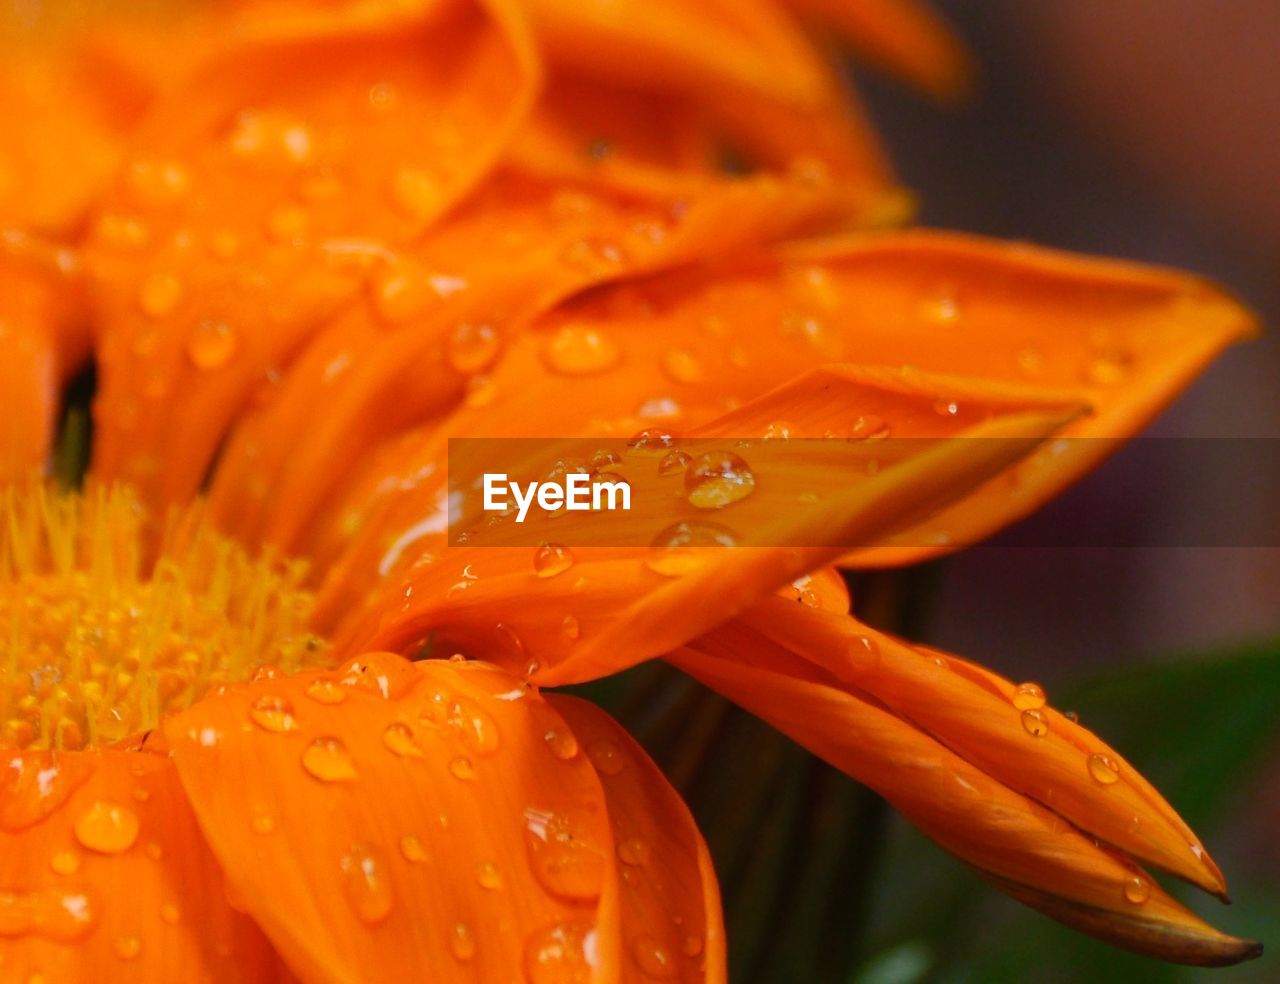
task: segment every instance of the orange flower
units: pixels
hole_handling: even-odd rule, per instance
[[[939,233],[882,231],[910,209],[871,133],[788,8],[832,19],[866,56],[942,95],[964,88],[967,60],[941,27],[911,3],[636,2],[600,6],[560,0],[281,1],[203,7],[180,20],[109,24],[32,39],[0,83],[0,103],[17,106],[0,162],[20,162],[0,192],[3,382],[14,409],[0,433],[0,596],[4,769],[0,790],[0,958],[16,979],[289,980],[725,978],[719,894],[705,846],[679,796],[619,726],[590,703],[541,691],[663,656],[883,794],[927,833],[1008,893],[1083,931],[1168,960],[1229,964],[1258,951],[1193,917],[1137,866],[1143,861],[1222,896],[1223,876],[1178,815],[1112,748],[1046,706],[1042,692],[861,626],[831,565],[909,563],[968,545],[1037,508],[1142,426],[1224,347],[1252,332],[1252,317],[1217,288],[1182,274]],[[768,460],[720,514],[740,549],[697,550],[662,537],[684,503],[618,521],[638,547],[563,547],[545,515],[517,548],[509,520],[451,546],[447,446],[451,437],[543,438],[519,464],[547,470],[565,440],[630,438],[608,465],[658,487],[654,454],[672,439],[843,438]],[[89,330],[97,365],[91,485],[82,496],[20,479],[49,453],[59,386],[84,363]]]

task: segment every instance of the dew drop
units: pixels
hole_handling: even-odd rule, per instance
[[[651,855],[651,849],[646,842],[638,838],[628,838],[618,843],[617,852],[619,860],[624,864],[635,867],[647,865]]]
[[[684,954],[689,957],[696,957],[701,954],[704,945],[703,940],[699,937],[690,935],[685,938],[682,947]]]
[[[1114,386],[1123,383],[1128,377],[1132,369],[1132,358],[1121,352],[1113,352],[1100,353],[1087,366],[1085,372],[1085,381],[1102,386]]]
[[[617,744],[609,739],[605,738],[588,743],[586,747],[587,755],[598,772],[611,776],[619,774],[625,768],[625,759],[621,750]]]
[[[704,377],[704,372],[702,366],[694,355],[686,349],[673,349],[664,354],[662,361],[662,366],[667,375],[677,382],[690,384],[700,382]]]
[[[201,321],[186,340],[186,351],[189,359],[197,369],[210,370],[220,368],[228,363],[235,353],[238,346],[238,339],[234,330],[224,323],[215,321]]]
[[[65,876],[73,874],[80,868],[80,859],[78,854],[70,850],[65,850],[54,853],[50,860],[50,868],[57,874]]]
[[[1116,762],[1110,757],[1100,753],[1094,753],[1089,756],[1087,764],[1089,773],[1094,780],[1103,785],[1111,785],[1117,782],[1119,778],[1119,768]]]
[[[650,570],[662,576],[677,577],[689,574],[704,566],[713,559],[707,555],[707,548],[723,548],[736,546],[737,538],[733,531],[714,523],[698,522],[673,524],[659,532],[651,543],[651,549],[643,562]]]
[[[593,474],[610,469],[610,467],[619,464],[622,460],[621,456],[616,452],[610,449],[603,449],[594,453],[590,461],[590,472]]]
[[[249,714],[250,719],[262,729],[275,733],[295,731],[298,727],[291,702],[280,696],[266,694],[257,698],[251,707]]]
[[[658,428],[647,428],[637,433],[627,442],[627,446],[640,455],[664,457],[674,444],[672,435]]]
[[[1017,687],[1012,696],[1012,703],[1017,710],[1037,710],[1043,707],[1047,701],[1044,691],[1038,684],[1031,682],[1024,682]]]
[[[544,359],[550,368],[565,375],[590,375],[606,371],[619,363],[622,357],[622,350],[608,336],[599,330],[587,325],[572,323],[563,326],[555,332],[543,352]]]
[[[142,942],[138,936],[126,935],[117,938],[113,943],[113,951],[119,959],[127,961],[135,959],[140,955],[142,948]]]
[[[164,317],[176,310],[184,295],[184,289],[181,281],[174,274],[157,272],[149,275],[143,282],[139,291],[138,301],[141,309],[146,316],[157,319]]]
[[[630,949],[633,960],[642,973],[649,977],[664,980],[671,980],[679,977],[679,969],[674,955],[663,943],[649,936],[640,936],[633,941]]]
[[[553,726],[544,733],[544,739],[553,756],[563,761],[568,761],[577,757],[580,751],[579,743],[573,732],[566,727]]]
[[[792,425],[785,421],[776,421],[768,424],[762,436],[764,440],[789,440],[792,435]]]
[[[479,755],[492,755],[500,746],[500,735],[498,725],[491,715],[478,703],[466,697],[459,696],[449,702],[444,722],[468,750]],[[461,759],[465,764],[464,770],[471,765],[467,759]],[[459,778],[471,778],[456,773]]]
[[[341,703],[347,696],[348,688],[331,678],[323,677],[315,680],[307,687],[306,694],[309,698],[321,704],[330,705]]]
[[[605,854],[591,837],[587,828],[570,815],[531,808],[525,810],[525,840],[528,858],[532,871],[543,888],[556,897],[573,901],[592,901],[598,898],[602,887],[605,868]]]
[[[255,812],[250,822],[251,827],[254,833],[265,836],[271,834],[276,828],[275,820],[269,813],[262,811]]]
[[[960,407],[958,402],[949,400],[941,400],[934,404],[934,411],[938,414],[945,417],[954,417],[958,415],[960,411]]]
[[[748,463],[740,457],[729,452],[716,451],[702,454],[691,463],[685,472],[685,487],[688,501],[699,509],[718,509],[741,500],[751,494],[755,488],[755,477]]]
[[[658,462],[657,470],[660,477],[668,477],[684,473],[692,460],[691,456],[683,451],[676,450],[668,453]]]
[[[423,752],[415,740],[411,729],[408,725],[401,722],[393,722],[387,726],[383,733],[383,743],[392,752],[400,757],[413,758],[423,758]]]
[[[410,834],[401,837],[399,841],[399,849],[403,858],[410,863],[421,863],[428,860],[428,855],[422,843],[418,837]]]
[[[532,933],[527,940],[524,951],[524,964],[525,976],[529,984],[588,984],[592,979],[595,962],[595,927],[589,922],[571,922],[557,924]]]
[[[119,854],[129,849],[136,841],[139,831],[139,820],[136,814],[126,806],[108,800],[97,800],[75,821],[74,830],[76,838],[84,847],[102,854]]]
[[[593,276],[598,276],[616,269],[624,263],[627,258],[625,250],[617,243],[597,238],[583,238],[570,243],[561,251],[560,258],[565,265],[578,272]]]
[[[490,861],[479,862],[476,868],[476,878],[478,883],[482,888],[492,891],[501,887],[502,883],[501,875],[496,865]]]
[[[581,636],[581,629],[579,621],[576,617],[571,614],[566,614],[562,620],[561,627],[561,635],[567,641],[575,641]]]
[[[1026,732],[1037,738],[1041,738],[1049,733],[1049,725],[1046,717],[1041,710],[1029,709],[1021,711],[1021,723]]]
[[[407,218],[418,221],[428,218],[439,208],[445,198],[440,183],[433,174],[419,168],[402,167],[391,177],[390,192],[392,204]]]
[[[456,778],[463,781],[469,781],[474,779],[476,774],[473,764],[469,758],[461,756],[452,759],[449,764],[449,772]]]
[[[567,547],[554,543],[544,543],[535,550],[533,558],[533,568],[539,578],[548,579],[563,573],[571,568],[574,562],[574,557]]]
[[[301,763],[304,770],[317,779],[324,782],[340,782],[354,780],[357,776],[356,768],[343,742],[336,737],[322,736],[314,740],[304,751],[301,758]]]
[[[889,425],[880,417],[876,415],[859,415],[853,422],[850,436],[856,439],[865,440],[880,440],[889,436],[890,432]]]
[[[458,373],[469,374],[480,371],[491,365],[498,353],[501,341],[493,325],[464,322],[456,326],[451,333],[447,342],[446,356],[449,363]]]
[[[1123,889],[1124,898],[1131,904],[1140,905],[1146,902],[1150,895],[1150,883],[1140,875],[1133,875],[1124,882]]]
[[[368,845],[356,845],[341,859],[340,864],[347,900],[359,919],[367,925],[373,925],[385,920],[392,910],[393,896],[386,860],[379,849]]]
[[[455,958],[463,962],[469,961],[475,956],[476,946],[473,934],[469,926],[464,923],[457,923],[453,928],[450,939],[450,947]]]

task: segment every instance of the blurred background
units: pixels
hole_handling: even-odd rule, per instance
[[[1254,458],[1226,475],[1193,466],[1202,458],[1180,441],[1162,465],[1125,468],[1124,454],[1022,530],[945,563],[922,635],[938,645],[972,656],[1016,679],[1034,679],[1142,766],[1199,831],[1228,874],[1236,904],[1229,910],[1183,896],[1224,929],[1264,940],[1273,952],[1253,964],[1225,971],[1168,970],[1079,939],[979,887],[894,818],[870,914],[861,980],[1130,980],[1243,982],[1280,980],[1280,562],[1280,503],[1242,494],[1240,482],[1280,485],[1280,120],[1280,2],[1262,0],[934,0],[973,47],[983,76],[971,102],[946,112],[862,72],[858,77],[907,184],[920,191],[925,223],[1183,267],[1219,279],[1258,311],[1268,331],[1261,340],[1231,350],[1151,429],[1153,435],[1253,439]],[[1242,509],[1260,547],[1039,548],[1008,546],[1098,509],[1139,519]],[[955,909],[919,897],[925,885],[930,895],[954,893]]]

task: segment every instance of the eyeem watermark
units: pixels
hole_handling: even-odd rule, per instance
[[[586,474],[572,473],[565,475],[563,486],[553,482],[534,482],[522,483],[509,480],[507,474],[486,472],[483,476],[483,508],[486,513],[506,513],[514,506],[516,513],[515,523],[523,523],[531,506],[536,502],[539,508],[547,512],[555,512],[562,508],[571,511],[626,511],[631,509],[631,486],[625,481],[602,480]]]

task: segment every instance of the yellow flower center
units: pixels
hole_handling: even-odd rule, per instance
[[[0,748],[76,748],[114,744],[155,727],[166,714],[183,709],[217,684],[247,679],[261,667],[274,666],[285,672],[327,662],[325,643],[306,629],[313,598],[302,586],[306,565],[269,556],[254,560],[237,544],[213,531],[198,505],[173,512],[161,530],[154,528],[133,492],[121,487],[91,489],[84,494],[65,493],[34,481],[0,491]]]

